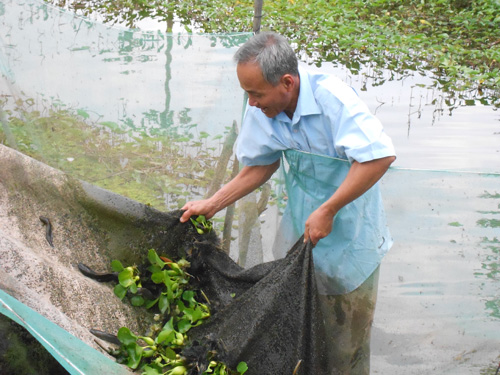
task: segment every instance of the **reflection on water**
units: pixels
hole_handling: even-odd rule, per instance
[[[330,67],[325,64],[322,69],[336,74],[355,88],[358,93],[382,122],[386,131],[393,139],[398,156],[394,166],[422,169],[467,171],[500,172],[500,112],[493,106],[478,105],[456,108],[447,104],[446,95],[435,88],[431,79],[416,73],[412,76],[385,82],[383,85],[374,85],[372,80],[368,78],[369,72],[365,71],[357,76],[350,75],[346,69]]]
[[[14,374],[19,375],[26,374],[49,375],[67,375],[69,374],[49,353],[27,330],[2,314],[0,314],[0,336],[2,340],[0,347],[0,373],[6,375],[10,375]]]
[[[41,96],[49,100],[59,99],[68,107],[81,109],[100,121],[113,122],[126,129],[146,130],[177,125],[182,121],[181,111],[189,110],[193,123],[217,135],[226,126],[230,126],[235,116],[241,116],[242,96],[233,73],[234,68],[231,59],[235,47],[245,41],[249,34],[231,35],[227,37],[176,35],[112,28],[59,12],[44,4],[35,1],[18,7],[13,5],[14,1],[8,1],[6,5],[6,12],[2,20],[2,34],[4,62],[14,86],[27,96],[39,101]]]
[[[482,254],[481,269],[476,271],[475,275],[480,279],[484,281],[486,289],[489,284],[494,285],[500,283],[500,194],[500,190],[492,191],[485,190],[479,197],[487,200],[492,203],[489,210],[478,210],[478,214],[485,215],[476,221],[476,225],[488,231],[491,235],[482,237],[480,243],[482,250]],[[496,293],[485,298],[485,305],[491,316],[500,319],[500,297],[499,288],[492,292]]]
[[[35,0],[4,0],[0,19],[1,121],[0,140],[55,167],[88,181],[164,210],[176,208],[186,200],[203,196],[215,173],[224,142],[234,122],[239,125],[243,108],[243,96],[235,75],[232,57],[235,50],[249,35],[199,36],[133,31],[103,26],[56,10]],[[445,96],[434,88],[428,78],[417,75],[373,86],[365,71],[358,76],[350,76],[344,69],[322,66],[324,70],[334,72],[353,86],[382,121],[387,132],[393,138],[398,154],[395,166],[423,170],[391,169],[382,184],[388,217],[395,244],[383,263],[373,340],[373,374],[477,374],[490,367],[500,353],[499,319],[500,159],[500,115],[491,107],[475,106],[450,109]],[[263,259],[270,259],[266,252],[272,243],[278,218],[276,206],[270,204],[253,225],[249,241],[263,252]],[[221,168],[227,180],[233,160]],[[254,203],[260,198],[258,194],[247,199]],[[236,224],[232,234],[239,235]]]

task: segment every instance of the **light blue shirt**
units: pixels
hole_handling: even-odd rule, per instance
[[[292,223],[294,241],[303,234],[305,222],[310,214],[333,194],[344,179],[353,160],[360,162],[396,155],[390,138],[384,133],[382,125],[371,113],[352,88],[333,76],[321,74],[311,74],[300,68],[300,92],[296,109],[292,120],[283,112],[273,118],[267,118],[259,108],[248,106],[237,143],[236,154],[241,163],[248,166],[269,165],[282,157],[286,170],[286,183],[289,202],[281,223]],[[386,224],[378,183],[362,196],[344,207],[336,216],[331,234],[318,242],[313,251],[318,287],[321,294],[344,294],[352,291],[364,282],[378,266],[393,242]]]
[[[396,155],[391,140],[385,133],[379,120],[372,114],[353,89],[334,76],[322,74],[314,74],[299,68],[300,80],[300,92],[296,109],[291,120],[283,111],[274,118],[268,118],[256,107],[248,106],[236,147],[238,160],[243,164],[250,166],[271,164],[280,158],[283,150],[292,149],[360,162]]]

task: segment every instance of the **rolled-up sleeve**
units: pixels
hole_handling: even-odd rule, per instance
[[[337,155],[350,161],[364,162],[385,157],[396,155],[392,141],[389,136],[385,133],[381,122],[371,113],[366,105],[357,95],[353,89],[349,88],[344,88],[342,92],[332,96],[327,100],[323,97],[323,103],[329,103],[329,106],[323,106],[323,110],[332,127],[333,142]],[[332,95],[331,91],[322,93],[327,96]]]
[[[380,121],[368,112],[363,113],[349,114],[339,129],[335,143],[337,152],[344,154],[346,158],[350,161],[364,162],[372,160],[395,155],[395,150],[391,140],[385,132]]]

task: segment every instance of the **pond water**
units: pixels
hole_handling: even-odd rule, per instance
[[[466,106],[450,109],[444,102],[447,95],[432,87],[433,80],[418,73],[400,80],[386,81],[383,85],[374,86],[367,73],[353,76],[344,69],[330,67],[326,64],[322,69],[330,71],[342,78],[357,90],[359,94],[383,123],[386,131],[394,141],[398,157],[393,166],[418,169],[500,172],[500,113],[495,107],[482,105]]]
[[[229,128],[241,121],[244,99],[235,75],[232,54],[249,34],[189,36],[178,33],[166,35],[155,30],[144,32],[107,27],[57,10],[35,1],[6,0],[0,20],[0,58],[3,141],[53,166],[83,179],[163,210],[177,208],[185,200],[203,197],[211,181]],[[497,333],[500,318],[500,113],[492,107],[478,105],[448,109],[446,95],[433,87],[431,78],[417,74],[377,85],[369,78],[369,68],[353,76],[345,68],[324,65],[321,69],[335,74],[352,85],[382,122],[396,147],[398,158],[381,183],[390,227],[395,241],[394,247],[383,261],[373,339],[372,374],[494,374],[500,355],[500,337]],[[272,259],[269,252],[279,220],[277,205],[270,204],[255,223],[251,223],[250,248],[255,250],[248,264]],[[231,253],[237,260],[242,244],[234,239]],[[233,228],[233,237],[242,238],[241,224]],[[223,178],[227,180],[232,165],[229,161]],[[260,193],[247,198],[255,201]]]

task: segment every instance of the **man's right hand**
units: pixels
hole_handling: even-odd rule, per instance
[[[204,215],[206,219],[212,218],[218,211],[213,203],[208,199],[203,200],[187,202],[181,209],[185,211],[179,220],[183,223],[188,221],[191,216],[196,215]]]
[[[212,196],[208,199],[187,202],[181,209],[185,211],[181,217],[180,221],[184,223],[193,215],[203,215],[208,219],[212,218],[217,212],[225,208],[263,184],[267,181],[280,165],[280,159],[272,164],[261,166],[245,166],[238,174],[235,178],[225,185]]]

